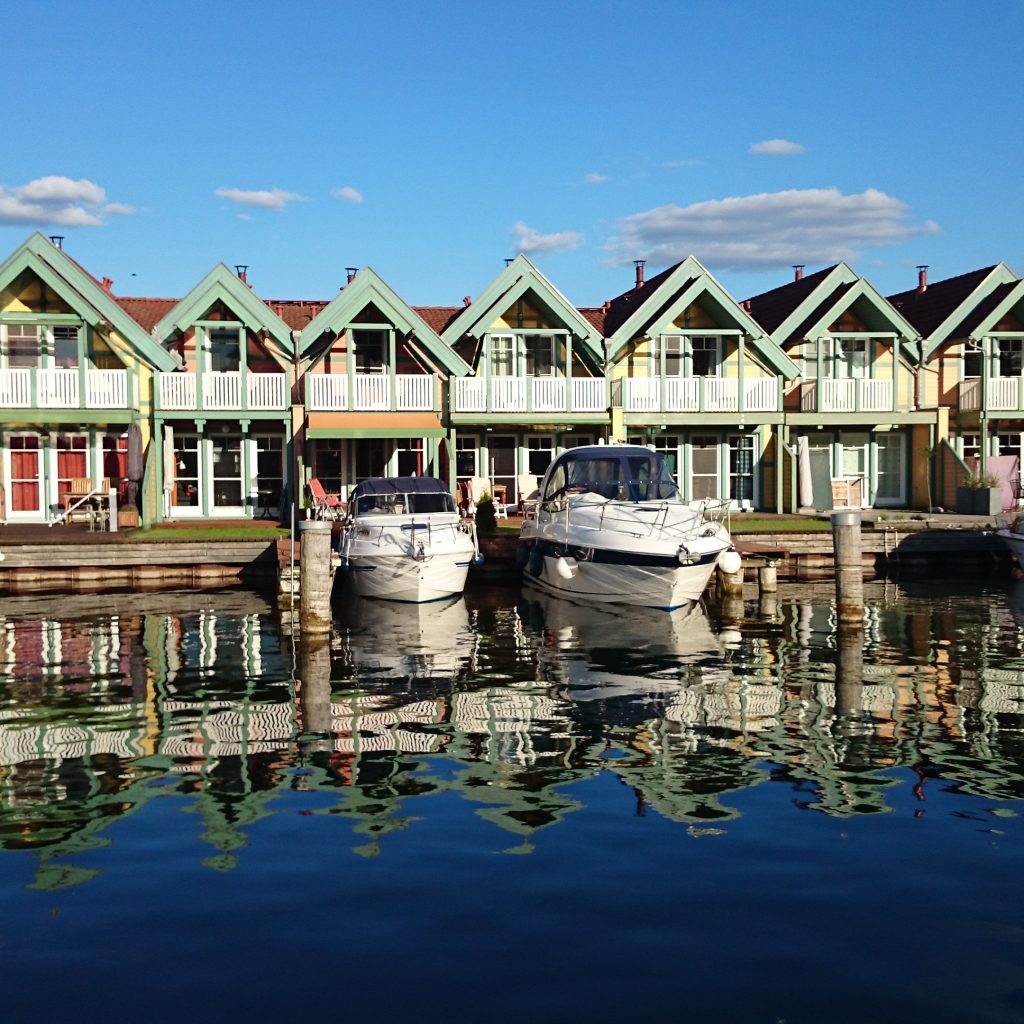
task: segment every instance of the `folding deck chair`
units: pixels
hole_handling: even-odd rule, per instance
[[[314,505],[314,515],[319,519],[343,520],[348,505],[336,494],[328,494],[320,481],[315,477],[310,479],[308,486]]]

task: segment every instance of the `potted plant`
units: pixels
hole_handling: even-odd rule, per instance
[[[992,475],[979,473],[967,476],[961,485],[957,487],[956,510],[958,514],[969,514],[985,516],[998,516],[1002,510],[1002,489]]]
[[[490,493],[485,493],[476,504],[475,520],[477,533],[481,535],[490,535],[496,533],[496,518],[493,498]]]

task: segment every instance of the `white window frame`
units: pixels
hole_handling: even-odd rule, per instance
[[[690,367],[690,375],[694,377],[721,377],[723,354],[722,339],[720,335],[710,335],[694,335],[689,337]],[[695,357],[698,342],[709,342],[713,344],[701,348],[702,352],[714,352],[714,364],[711,373],[697,373]]]

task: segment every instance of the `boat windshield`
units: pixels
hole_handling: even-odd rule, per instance
[[[375,493],[359,495],[355,499],[355,515],[370,514],[420,514],[450,512],[456,511],[452,497],[449,493],[404,493],[398,492],[389,494]]]
[[[653,453],[619,454],[611,452],[597,455],[569,454],[554,467],[548,479],[542,500],[549,501],[567,493],[594,493],[604,498],[628,501],[662,500],[678,497],[678,489],[662,459]]]

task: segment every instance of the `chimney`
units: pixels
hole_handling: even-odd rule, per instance
[[[235,267],[237,276],[243,284],[247,284],[247,277],[248,265],[236,265]]]
[[[605,300],[601,309],[606,313],[610,310],[612,305],[611,300]]]
[[[50,236],[50,240],[56,249],[62,250],[62,244],[65,236]]]
[[[805,265],[793,265],[794,275],[794,281],[802,281],[804,274]]]
[[[506,267],[508,267],[513,261],[514,263],[514,258],[505,258],[504,261]]]
[[[109,276],[105,276],[102,278],[101,285],[103,291],[109,294],[111,292],[113,281]]]
[[[346,283],[351,283],[354,279],[357,273],[358,268],[352,267],[346,267]]]
[[[635,268],[635,287],[638,289],[644,285],[644,268],[646,260],[641,259],[633,260]]]
[[[471,296],[467,295],[463,297],[463,306],[468,308],[471,304]]]
[[[927,275],[928,265],[920,265],[917,267],[918,273],[918,279],[917,294],[921,294],[925,292],[927,288]]]

